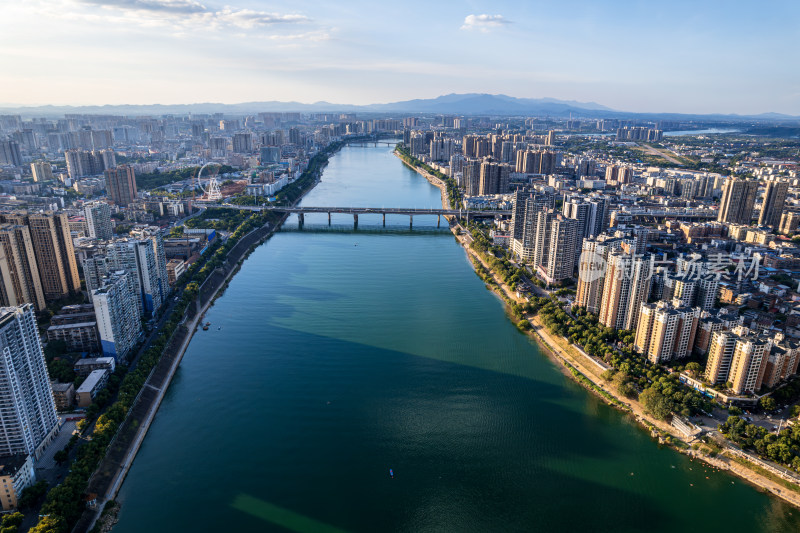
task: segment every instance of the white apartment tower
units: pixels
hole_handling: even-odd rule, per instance
[[[88,230],[89,237],[100,240],[108,240],[113,238],[113,233],[111,221],[111,207],[105,202],[96,201],[88,203],[84,206],[84,214]]]
[[[141,328],[141,322],[139,314],[139,305],[130,276],[137,275],[120,270],[110,274],[103,279],[103,287],[93,291],[92,298],[94,305],[97,324],[104,356],[113,357],[119,362],[126,361],[131,350],[135,344]]]
[[[32,304],[25,304],[21,306],[0,308],[0,455],[9,455],[19,453],[29,454],[38,458],[46,445],[51,441],[57,431],[58,420],[44,357],[40,342]]]

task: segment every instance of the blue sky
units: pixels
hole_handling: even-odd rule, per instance
[[[1,104],[82,104],[236,102],[270,100],[364,104],[430,97],[456,92],[502,93],[522,97],[549,97],[597,102],[624,111],[708,113],[758,113],[772,111],[800,115],[800,2],[637,1],[421,2],[344,1],[337,3],[237,0],[4,0],[0,29]]]

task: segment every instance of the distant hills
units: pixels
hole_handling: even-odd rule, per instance
[[[20,107],[0,105],[0,114],[19,114],[27,116],[41,116],[56,117],[68,114],[144,115],[224,113],[238,115],[262,112],[321,112],[400,113],[469,115],[542,116],[586,118],[645,118],[691,120],[697,119],[728,121],[747,119],[766,121],[798,120],[798,117],[776,113],[746,116],[738,115],[694,115],[670,113],[633,113],[615,110],[594,102],[582,102],[549,98],[520,98],[499,94],[466,93],[445,95],[429,99],[415,99],[390,103],[358,105],[348,104],[336,104],[323,101],[312,103],[270,101],[230,104],[212,103],[132,105],[70,106],[42,106]]]
[[[431,99],[417,99],[385,104],[376,104],[364,106],[365,109],[381,112],[389,112],[402,111],[426,113],[442,113],[472,115],[516,115],[547,114],[560,115],[578,111],[583,114],[587,111],[615,111],[607,107],[593,102],[587,103],[546,98],[537,99],[527,98],[519,98],[502,95],[468,93],[469,94],[450,94]]]

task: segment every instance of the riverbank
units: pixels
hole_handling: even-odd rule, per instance
[[[392,153],[406,166],[426,178],[427,181],[436,187],[440,189],[442,205],[444,209],[452,209],[447,192],[447,186],[445,182],[439,178],[418,167],[412,165],[405,161],[402,155],[395,149]],[[445,214],[445,218],[450,222],[453,217]]]
[[[283,214],[278,221],[268,221],[240,238],[234,247],[229,250],[222,265],[213,271],[199,288],[195,307],[187,311],[180,323],[182,334],[177,340],[180,345],[172,349],[167,349],[147,379],[139,396],[135,399],[129,415],[133,422],[132,434],[127,434],[125,448],[108,452],[102,463],[98,468],[92,481],[101,485],[94,493],[98,495],[97,505],[93,511],[87,511],[73,530],[78,533],[91,530],[108,531],[115,521],[120,507],[114,501],[152,423],[170,384],[195,333],[201,325],[207,311],[224,291],[249,254],[281,228],[289,214]],[[324,163],[315,172],[314,179],[304,187],[292,202],[293,207],[320,182],[320,177]]]
[[[604,370],[596,361],[578,351],[568,340],[550,334],[537,316],[526,316],[532,327],[528,335],[537,341],[543,352],[566,370],[565,374],[610,405],[633,416],[636,422],[650,433],[661,444],[666,444],[692,458],[701,460],[713,468],[727,471],[761,490],[766,491],[800,509],[800,489],[762,469],[763,474],[748,466],[749,462],[736,458],[732,452],[724,450],[720,456],[713,447],[692,436],[686,436],[671,425],[648,414],[640,402],[623,396],[601,377]],[[499,295],[505,302],[526,303],[525,299],[521,298],[501,280],[479,254],[470,248],[465,232],[459,235],[457,225],[451,229],[458,240],[473,260],[478,261],[495,282],[487,285]]]
[[[525,316],[532,328],[527,334],[535,340],[545,354],[563,368],[565,374],[610,405],[633,416],[636,422],[648,431],[661,444],[667,444],[687,456],[701,460],[713,468],[727,471],[761,490],[766,491],[800,509],[800,487],[790,487],[779,478],[765,471],[766,476],[735,459],[732,452],[725,450],[722,456],[694,436],[687,436],[665,421],[659,420],[648,414],[640,402],[623,396],[600,376],[606,370],[590,357],[578,351],[567,339],[555,337],[548,332],[537,316]],[[477,261],[487,271],[495,282],[486,285],[495,292],[508,304],[513,303],[525,304],[527,300],[518,296],[515,291],[505,284],[480,255],[469,246],[469,232],[451,220],[451,230],[473,261]],[[440,189],[443,208],[451,209],[448,199],[446,183],[422,169],[406,162],[401,155],[394,151],[395,155],[408,167],[414,170],[430,183]]]

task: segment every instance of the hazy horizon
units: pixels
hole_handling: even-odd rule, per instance
[[[800,72],[787,66],[785,59],[800,38],[800,2],[781,1],[765,8],[745,2],[696,3],[680,0],[664,5],[625,0],[602,6],[588,0],[567,0],[557,5],[501,1],[434,4],[411,0],[401,5],[358,1],[322,6],[306,0],[265,2],[257,0],[204,1],[190,0],[30,0],[5,6],[0,26],[0,69],[4,74],[3,107],[125,105],[193,105],[199,103],[228,104],[267,101],[360,105],[430,98],[452,93],[481,93],[594,102],[622,112],[751,115],[773,112],[800,116]]]

